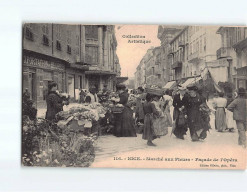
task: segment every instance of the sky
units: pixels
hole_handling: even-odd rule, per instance
[[[134,74],[136,70],[136,68],[139,64],[142,58],[145,54],[147,50],[153,46],[153,47],[160,46],[160,41],[157,37],[158,29],[158,25],[116,25],[115,28],[116,38],[118,43],[117,50],[117,55],[118,55],[121,68],[121,76],[135,77],[134,76]],[[129,41],[133,41],[135,40],[144,40],[148,43],[129,43]],[[146,38],[126,38],[128,35],[133,36],[137,35],[145,37]]]

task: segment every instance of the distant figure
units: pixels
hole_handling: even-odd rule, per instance
[[[26,88],[23,94],[23,100],[29,100],[30,98],[30,94],[28,90],[28,88]]]
[[[79,92],[80,98],[79,103],[84,103],[85,101],[86,92],[82,89],[80,89],[80,94]]]
[[[89,90],[90,93],[86,94],[91,97],[91,103],[98,103],[99,101],[98,97],[96,93],[96,87],[94,86],[92,86]]]
[[[53,82],[50,82],[48,86],[48,95],[46,100],[47,104],[47,108],[46,117],[44,117],[48,120],[54,120],[57,113],[63,110],[63,103],[62,98],[58,95],[56,91],[57,89],[57,83]]]
[[[247,101],[245,98],[246,92],[244,88],[239,88],[238,93],[238,97],[234,100],[230,104],[227,108],[229,111],[233,112],[233,118],[236,122],[237,127],[239,135],[238,144],[245,148],[246,148],[246,140],[247,122]]]
[[[224,98],[224,94],[225,93],[221,92],[219,93],[219,97],[214,100],[215,101],[214,104],[214,108],[216,109],[215,120],[215,127],[218,132],[221,132],[225,130],[226,128],[226,114],[225,109],[227,104],[227,100],[228,99]]]
[[[144,89],[142,87],[138,87],[138,96],[136,100],[136,106],[135,115],[138,123],[139,122],[143,124],[144,122],[144,115],[143,104],[145,100],[146,96],[145,92],[144,94]]]

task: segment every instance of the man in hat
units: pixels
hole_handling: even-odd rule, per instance
[[[204,125],[203,116],[202,117],[201,107],[203,104],[204,103],[202,97],[198,94],[198,90],[197,86],[192,84],[192,85],[187,86],[189,96],[188,96],[186,104],[186,111],[188,119],[188,126],[190,130],[190,133],[192,141],[199,141],[200,139],[203,140],[207,137],[207,133],[208,127],[206,128],[205,129],[206,125]]]
[[[244,88],[239,88],[238,93],[238,97],[230,103],[227,108],[229,111],[233,112],[233,118],[236,122],[239,135],[238,144],[245,148],[246,148],[246,139],[247,121],[247,101],[245,98],[246,92]]]
[[[185,112],[186,103],[188,98],[188,94],[186,92],[186,88],[180,85],[178,85],[178,94],[175,95],[173,101],[174,112],[173,113],[173,118],[174,122],[173,133],[176,137],[180,139],[184,139],[184,135],[186,134],[187,129],[187,125],[185,122],[185,118],[187,117],[185,113],[186,111]]]

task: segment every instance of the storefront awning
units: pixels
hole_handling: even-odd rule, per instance
[[[190,84],[195,83],[195,82],[197,78],[201,78],[202,77],[199,77],[195,78],[188,78],[185,82],[181,84],[183,87],[186,87]]]
[[[117,75],[115,74],[117,73],[108,71],[94,70],[88,70],[90,71],[85,71],[85,74],[88,75]]]
[[[175,86],[176,82],[177,81],[171,81],[167,83],[166,84],[163,88],[165,89],[169,89]]]

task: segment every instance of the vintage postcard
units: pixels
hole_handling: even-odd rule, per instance
[[[23,166],[48,167],[150,168],[197,169],[246,169],[247,161],[246,137],[247,123],[247,27],[225,26],[151,25],[97,25],[46,23],[24,23],[22,27],[22,149],[21,162]]]

